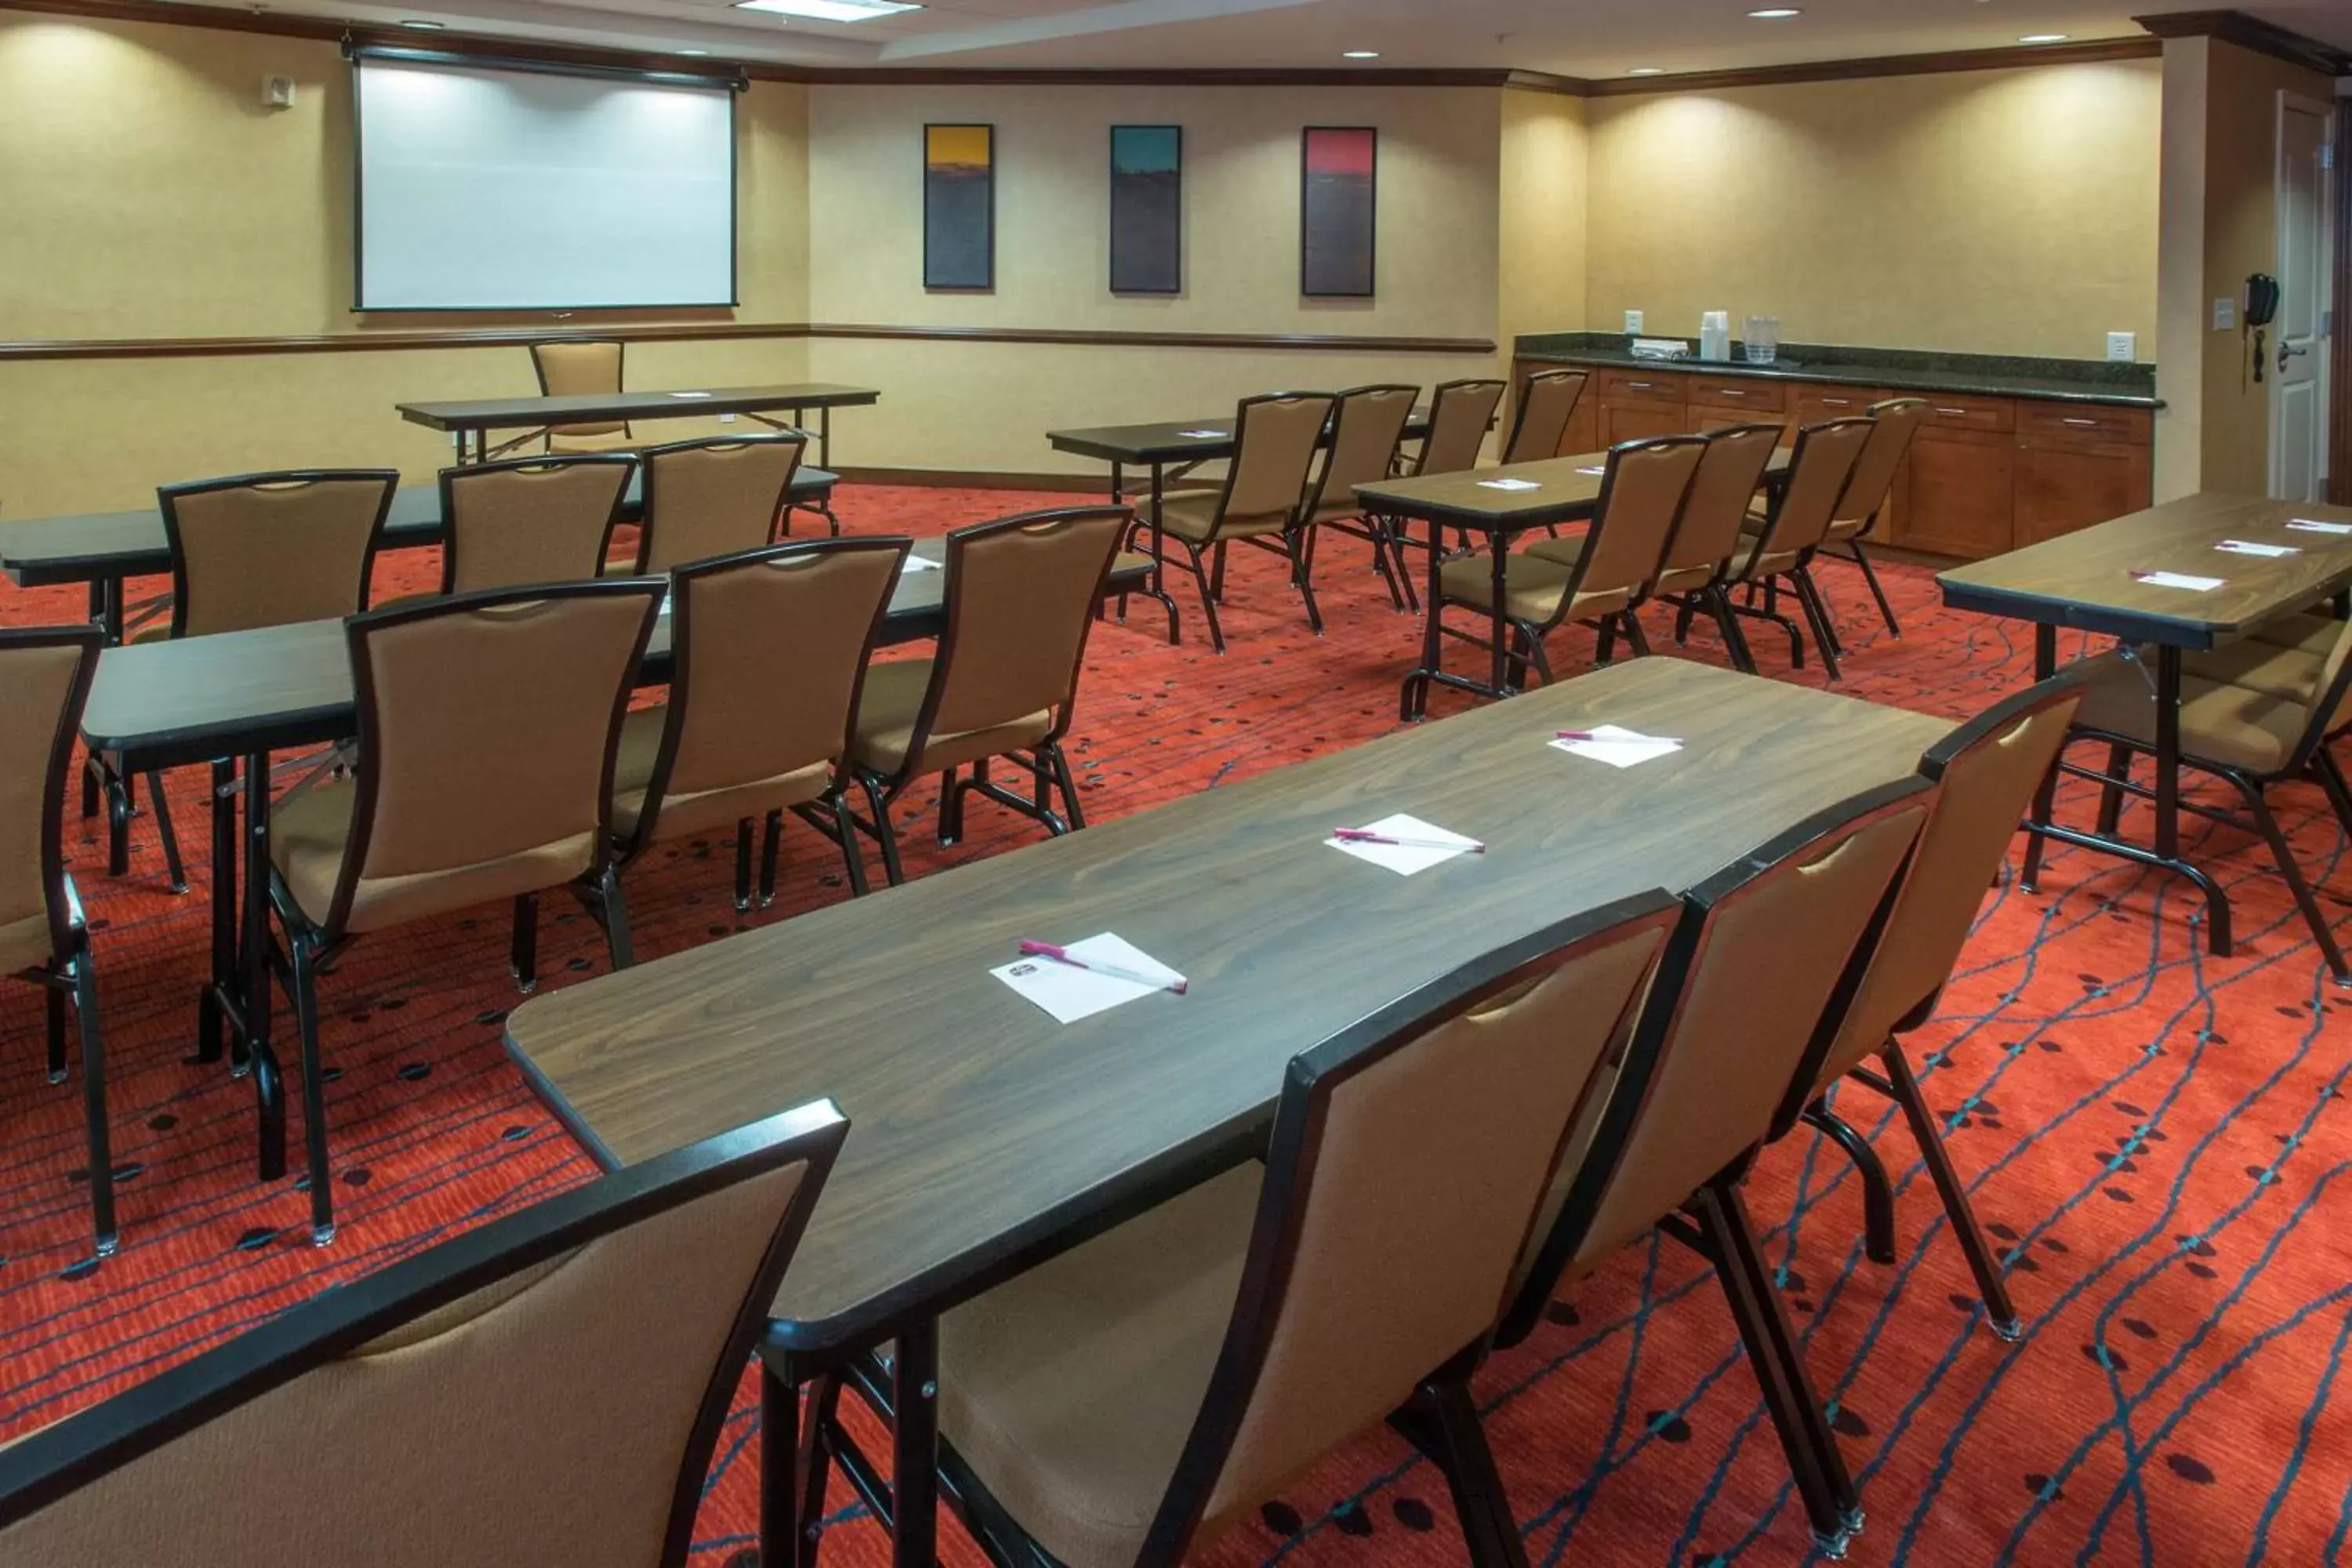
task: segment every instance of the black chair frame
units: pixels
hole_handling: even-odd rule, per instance
[[[458,489],[473,477],[509,471],[542,471],[552,468],[588,467],[614,467],[633,470],[639,461],[634,454],[617,452],[543,455],[459,465],[440,469],[436,479],[443,526],[441,595],[454,595],[461,551],[459,531],[455,524]],[[615,491],[611,513],[607,518],[594,558],[599,568],[609,555],[612,538],[625,508],[627,481],[625,475]]]

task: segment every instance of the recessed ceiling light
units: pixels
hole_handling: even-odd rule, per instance
[[[906,0],[736,0],[736,8],[746,9],[839,23],[854,23],[923,8]]]
[[[1753,10],[1747,14],[1753,19],[1785,19],[1796,17],[1801,15],[1801,9],[1794,7],[1773,7]]]
[[[1649,67],[1632,68],[1627,74],[1635,77],[1644,77],[1656,76],[1664,74],[1664,68]]]
[[[442,22],[420,19],[404,19],[398,25],[404,28],[415,30],[443,30],[446,25]]]
[[[1342,58],[1351,59],[1375,59],[1381,58],[1378,51],[1363,50],[1344,51]]]
[[[2021,44],[2033,45],[2052,44],[2067,41],[2069,35],[2055,33],[2024,35],[2018,39]]]

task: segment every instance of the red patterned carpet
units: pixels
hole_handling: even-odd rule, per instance
[[[2201,951],[2183,886],[2074,852],[2057,855],[2042,895],[1995,889],[1942,1012],[1914,1049],[1986,1221],[2014,1255],[2012,1287],[2031,1336],[2011,1346],[1986,1332],[1931,1190],[1897,1120],[1864,1090],[1841,1096],[1844,1113],[1875,1136],[1900,1186],[1899,1262],[1881,1268],[1862,1257],[1857,1185],[1836,1152],[1800,1136],[1763,1159],[1751,1197],[1871,1515],[1850,1560],[1865,1565],[2312,1564],[2338,1561],[2352,1478],[2352,1400],[2336,1395],[2352,1326],[2352,1134],[2342,1105],[2352,1029],[2280,887],[2248,837],[2208,827],[2193,837],[2237,894],[2242,949],[2228,961]],[[71,852],[95,923],[112,1078],[123,1250],[89,1266],[78,1091],[45,1082],[34,994],[1,990],[0,1092],[0,1440],[66,1414],[318,1291],[593,1173],[503,1056],[504,924],[500,911],[358,945],[327,987],[327,1053],[341,1237],[323,1253],[305,1244],[303,1196],[253,1184],[251,1091],[219,1070],[184,1065],[205,950],[204,867],[189,897],[170,897],[143,818],[131,879],[110,880],[94,831]],[[1551,1323],[1485,1372],[1479,1394],[1538,1564],[1786,1564],[1810,1557],[1802,1516],[1712,1280],[1678,1248],[1637,1247],[1554,1307]],[[1075,733],[1091,812],[1129,813],[1386,731],[1418,623],[1393,614],[1355,546],[1334,540],[1319,564],[1329,637],[1312,638],[1272,557],[1238,560],[1222,659],[1195,639],[1170,649],[1150,614],[1094,637]],[[1220,1566],[1461,1561],[1441,1479],[1384,1433],[1362,1438],[1208,1554]],[[2023,628],[1940,612],[1925,573],[1887,569],[1907,637],[1885,639],[1843,567],[1826,571],[1853,650],[1845,691],[1958,719],[2028,679]],[[631,876],[640,951],[650,957],[736,931],[726,846],[684,847]],[[727,1424],[698,1534],[698,1565],[752,1564],[756,1416],[747,1405]],[[858,488],[840,509],[853,530],[929,532],[1019,508],[1030,497]],[[2342,839],[2315,791],[2281,797],[2306,867],[2328,888],[2352,887]],[[846,895],[822,845],[796,827],[775,919]],[[909,836],[917,869],[1015,847],[1027,827],[980,803],[957,851]],[[573,914],[548,930],[541,964],[551,988],[604,967],[593,927]],[[830,1560],[877,1568],[884,1541],[843,1497]],[[0,622],[78,618],[79,592],[0,592]],[[383,591],[427,583],[427,556],[387,557]],[[200,779],[173,781],[181,822],[198,826]],[[1580,668],[1590,641],[1563,633],[1555,662]]]

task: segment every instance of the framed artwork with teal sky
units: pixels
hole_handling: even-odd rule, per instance
[[[1182,130],[1174,125],[1113,125],[1110,133],[1109,288],[1116,294],[1175,294],[1182,291]]]
[[[988,290],[993,288],[994,194],[993,126],[984,124],[927,124],[924,128],[923,287],[941,290]]]
[[[1377,130],[1360,127],[1308,127],[1303,131],[1301,217],[1301,294],[1311,297],[1371,297],[1375,291],[1375,243],[1377,196]]]

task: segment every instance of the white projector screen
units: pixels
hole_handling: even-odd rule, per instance
[[[704,306],[735,304],[733,90],[730,88],[361,58],[355,63],[358,175],[355,308],[362,310]]]

